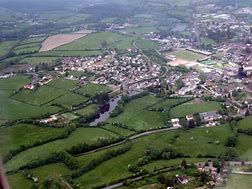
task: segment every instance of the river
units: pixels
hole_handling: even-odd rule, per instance
[[[102,123],[108,120],[106,119],[109,119],[110,115],[117,106],[119,101],[121,100],[122,96],[123,95],[120,95],[110,100],[108,104],[109,108],[107,111],[100,113],[100,115],[93,121],[88,125],[93,126],[95,126],[100,123]],[[133,96],[139,93],[139,92],[134,91],[130,91],[128,95],[129,96]]]

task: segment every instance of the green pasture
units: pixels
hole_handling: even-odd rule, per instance
[[[74,80],[72,80],[61,78],[57,78],[51,81],[47,84],[49,86],[57,89],[68,90],[75,89],[73,88],[77,87],[78,81]]]
[[[79,89],[77,91],[84,95],[94,96],[95,94],[103,92],[110,92],[111,90],[108,86],[104,85],[89,83],[85,85]]]
[[[132,131],[131,131],[127,129],[126,129],[116,126],[115,126],[111,124],[107,124],[104,126],[101,127],[117,133],[123,136],[129,136],[134,134],[136,132]]]
[[[171,140],[178,131],[170,131],[159,133],[154,134],[134,140],[132,148],[126,153],[105,162],[101,164],[93,170],[74,180],[85,188],[89,188],[94,187],[98,185],[108,183],[115,180],[124,178],[133,174],[128,171],[128,165],[134,164],[144,155],[146,148],[153,148],[158,147],[159,149],[165,147],[173,147],[180,152],[192,156],[187,162],[193,162],[202,161],[205,159],[196,159],[197,155],[202,154],[210,154],[219,155],[225,153],[226,149],[224,145],[224,141],[228,136],[231,132],[230,128],[226,126],[221,126],[217,127],[211,128],[194,129],[190,131],[185,133],[179,131],[179,136],[177,140],[172,144]],[[156,168],[160,168],[166,165],[173,165],[180,164],[182,159],[178,159],[176,160],[168,160],[164,162],[160,161],[152,162],[143,167],[149,170],[153,170],[156,166]],[[83,163],[87,163],[89,159],[97,157],[105,152],[100,151],[95,153],[83,156],[78,157]],[[217,140],[221,141],[219,145],[211,144],[209,143]],[[191,139],[192,136],[195,139]]]
[[[51,104],[55,104],[55,103],[60,105],[64,107],[65,108],[70,109],[75,105],[77,105],[85,102],[89,99],[88,98],[81,95],[70,92],[65,92],[63,96],[61,96],[53,101],[52,100]]]
[[[0,42],[0,57],[1,57],[9,53],[12,48],[17,44],[17,41],[3,41],[5,42]]]
[[[248,117],[247,117],[240,121],[239,121],[237,126],[239,127],[237,128],[244,129],[251,129],[252,127],[252,116]]]
[[[181,105],[177,106],[176,107],[171,109],[170,114],[171,117],[176,118],[184,117],[189,114],[201,113],[204,112],[213,111],[217,111],[221,109],[220,103],[211,101],[211,102],[196,103],[192,102],[185,103]]]
[[[27,146],[25,145],[33,144],[34,142],[46,140],[49,138],[55,137],[60,135],[64,133],[65,129],[60,128],[40,127],[38,126],[26,124],[18,124],[20,125],[15,125],[10,127],[4,128],[0,128],[0,144],[1,148],[0,151],[4,156],[9,150],[13,150],[23,145]]]
[[[50,87],[44,85],[40,87],[34,91],[26,90],[24,89],[19,92],[13,96],[12,95],[12,99],[18,100],[18,101],[33,105],[39,105],[39,106],[47,103],[64,95],[65,92],[63,90],[57,89]]]
[[[98,139],[112,138],[116,138],[119,137],[115,134],[111,132],[98,128],[78,128],[67,138],[54,141],[37,147],[31,148],[22,152],[15,156],[12,160],[8,161],[5,165],[7,171],[10,170],[14,170],[19,168],[19,167],[36,160],[41,159],[41,160],[47,158],[51,153],[56,152],[57,152],[69,149],[73,146],[82,143],[86,143],[91,144],[96,143]]]
[[[46,63],[44,64],[52,64],[56,62],[59,57],[48,57],[44,56],[46,57],[40,56],[35,56],[31,57],[26,57],[20,60],[20,63],[25,63],[34,65]]]
[[[243,175],[235,174],[231,174],[228,179],[227,184],[225,187],[221,187],[218,189],[251,189],[252,183],[252,176],[250,175]]]
[[[35,106],[25,103],[16,100],[10,97],[15,91],[23,87],[23,86],[31,81],[32,80],[27,77],[23,76],[17,76],[12,78],[6,79],[1,79],[0,82],[0,105],[1,103],[0,114],[1,120],[5,120],[2,122],[13,120],[22,119],[40,116],[50,113],[54,113],[60,110],[59,109],[59,108],[51,106]]]
[[[73,42],[62,46],[58,48],[55,49],[58,50],[73,50],[71,51],[78,50],[88,50],[88,49],[92,50],[103,49],[101,48],[110,49],[116,48],[119,49],[126,49],[133,48],[133,42],[135,38],[133,37],[123,35],[111,32],[102,32],[100,33],[93,33]]]
[[[92,105],[88,105],[87,107],[74,111],[75,114],[80,115],[84,117],[89,116],[95,113],[96,111],[97,113],[98,107],[96,104],[90,104]]]
[[[140,39],[135,42],[137,47],[140,49],[157,49],[161,46],[158,44],[158,42],[153,41],[144,39]]]

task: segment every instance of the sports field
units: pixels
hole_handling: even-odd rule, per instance
[[[174,51],[168,54],[173,55],[178,59],[181,59],[187,61],[196,61],[201,59],[206,58],[206,56],[198,53],[190,52],[192,51],[182,50],[176,50],[178,51]]]

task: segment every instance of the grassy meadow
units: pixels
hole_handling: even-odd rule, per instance
[[[17,44],[17,41],[3,41],[5,42],[0,42],[0,57],[1,57],[8,54],[13,47]]]
[[[92,144],[97,142],[98,139],[115,138],[119,137],[114,133],[97,128],[78,128],[68,137],[67,138],[58,140],[38,146],[24,151],[15,156],[14,158],[6,163],[6,170],[14,170],[34,160],[39,159],[43,159],[47,158],[50,154],[54,152],[61,151],[69,149],[73,146],[82,143]]]
[[[22,145],[28,145],[33,143],[37,141],[41,141],[45,140],[49,138],[55,137],[64,133],[65,129],[59,128],[39,127],[34,125],[26,124],[20,124],[5,128],[0,128],[0,145],[1,147],[0,152],[2,155],[6,155],[6,153],[10,150],[11,150],[15,149]]]
[[[217,155],[218,154],[222,154],[225,152],[224,141],[231,131],[229,127],[225,126],[219,126],[221,127],[209,128],[207,133],[205,129],[194,129],[184,134],[183,132],[171,131],[155,134],[137,139],[132,142],[133,144],[132,148],[126,153],[105,162],[100,165],[95,169],[76,179],[76,182],[84,186],[84,188],[91,188],[101,184],[109,183],[111,181],[124,178],[133,174],[127,170],[128,165],[136,163],[144,154],[146,150],[150,147],[158,146],[158,148],[166,147],[171,146],[186,154],[188,153],[192,157],[191,162],[203,161],[205,159],[196,159],[197,155],[202,154],[207,154],[209,153]],[[152,170],[155,168],[160,168],[166,165],[175,165],[180,163],[182,159],[176,159],[174,160],[168,160],[164,162],[160,161],[156,162],[152,162],[144,166],[146,169]],[[79,161],[87,162],[89,158],[90,159],[101,155],[105,152],[100,151],[92,154],[78,157]],[[208,143],[214,141],[219,139],[220,143],[218,147]],[[174,135],[179,133],[179,136],[175,142],[171,142]],[[190,138],[195,137],[194,140]],[[216,152],[216,147],[218,149]]]
[[[58,50],[86,50],[91,49],[89,50],[104,49],[111,49],[115,48],[120,49],[126,49],[133,48],[133,42],[135,38],[133,37],[125,36],[120,34],[109,32],[104,32],[100,33],[96,33],[90,34],[80,39],[68,44],[62,46],[58,48],[55,49]]]
[[[108,87],[109,86],[96,84],[91,83],[84,85],[84,86],[77,90],[77,92],[78,92],[84,95],[93,96],[97,93],[104,92],[109,92],[112,90]]]
[[[204,112],[213,111],[217,111],[221,109],[221,107],[219,103],[217,102],[210,102],[196,103],[196,104],[192,102],[188,102],[180,105],[172,109],[170,113],[171,117],[184,117],[189,114],[201,113]]]
[[[36,106],[19,101],[10,97],[17,90],[18,90],[28,83],[31,82],[31,79],[27,77],[23,76],[17,76],[12,78],[1,80],[0,81],[0,105],[1,103],[0,114],[1,120],[3,120],[3,122],[12,120],[29,118],[41,116],[50,113],[54,113],[60,110],[59,109],[59,108],[51,106]],[[29,100],[27,97],[23,96],[22,98]]]

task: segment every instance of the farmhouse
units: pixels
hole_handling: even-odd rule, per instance
[[[244,65],[244,71],[248,74],[246,75],[251,76],[252,74],[252,63],[250,64]]]
[[[188,122],[190,121],[194,121],[194,118],[192,114],[188,114],[190,115],[186,115],[186,118]]]
[[[177,119],[171,119],[172,126],[176,128],[177,128],[181,127],[179,119],[175,118]]]
[[[219,114],[215,111],[212,111],[208,112],[200,113],[200,117],[202,121],[203,122],[207,122],[205,123],[216,121],[222,119],[222,115]]]
[[[179,183],[185,185],[186,183],[187,185],[189,181],[187,177],[186,176],[182,176],[176,175],[177,179]]]
[[[25,84],[24,89],[31,90],[35,89],[35,85],[34,85],[31,83],[26,85]]]
[[[51,123],[58,120],[58,119],[57,115],[52,115],[48,118],[40,120],[40,123],[42,123],[46,124]]]
[[[2,75],[1,74],[0,79],[7,79],[13,77],[17,76],[15,75],[17,74],[10,73],[8,74]]]

